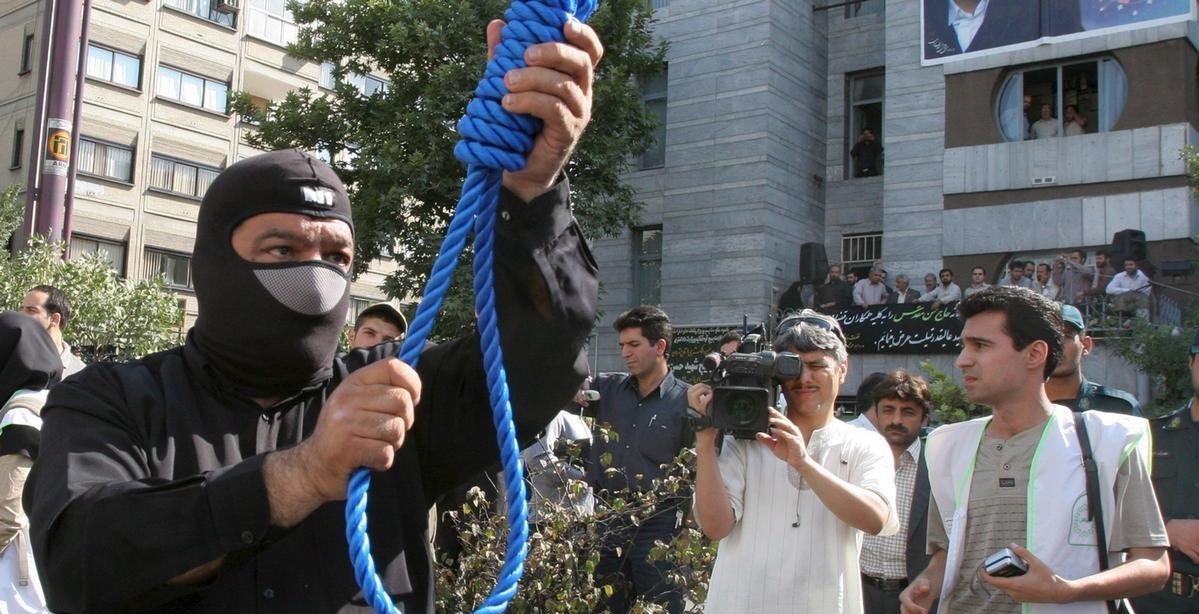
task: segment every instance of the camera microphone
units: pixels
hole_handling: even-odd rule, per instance
[[[580,393],[580,398],[585,401],[590,402],[600,401],[601,396],[600,392],[596,390],[581,390]]]
[[[790,525],[794,528],[798,528],[800,525],[800,524],[797,520]]]

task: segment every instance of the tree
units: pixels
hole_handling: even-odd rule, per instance
[[[951,376],[937,368],[929,361],[921,361],[921,367],[929,376],[928,381],[933,410],[936,414],[936,424],[950,424],[988,415],[992,412],[988,406],[971,402],[966,395],[965,390],[954,381]]]
[[[480,77],[486,60],[485,23],[501,15],[508,2],[499,0],[314,0],[290,3],[297,24],[302,25],[298,42],[289,47],[290,55],[318,62],[332,62],[337,85],[331,92],[295,91],[263,108],[244,93],[234,96],[232,110],[259,123],[261,129],[247,139],[264,150],[292,147],[331,153],[334,167],[352,192],[359,273],[370,260],[396,247],[398,270],[385,281],[387,294],[401,299],[420,295],[458,197],[465,172],[451,152],[458,139],[455,127]],[[632,189],[620,180],[632,157],[649,147],[654,124],[642,108],[636,82],[663,70],[664,46],[653,42],[649,29],[651,13],[643,0],[611,0],[603,2],[591,21],[605,44],[605,56],[596,74],[592,124],[568,166],[575,212],[589,237],[611,236],[635,221],[640,210]],[[434,336],[449,336],[467,327],[473,317],[467,253],[463,258]],[[351,82],[376,69],[391,76],[391,85],[366,95]]]
[[[1149,374],[1152,390],[1152,401],[1142,409],[1147,417],[1155,417],[1176,409],[1192,395],[1191,380],[1187,359],[1191,342],[1199,325],[1199,313],[1192,309],[1182,327],[1154,324],[1139,318],[1132,319],[1131,335],[1109,338],[1114,351],[1140,371]]]
[[[44,284],[59,287],[71,300],[73,315],[63,334],[66,342],[83,350],[87,361],[131,359],[178,344],[184,317],[175,297],[167,291],[163,279],[133,281],[120,278],[103,259],[93,254],[66,262],[62,262],[63,245],[49,244],[37,237],[32,237],[27,247],[15,253],[0,251],[0,308],[18,309],[24,296],[32,286]],[[0,193],[0,237],[9,238],[19,224],[24,211],[16,196],[21,186],[12,186]]]

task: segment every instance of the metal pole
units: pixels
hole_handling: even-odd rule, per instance
[[[75,83],[75,96],[72,120],[73,126],[72,143],[80,143],[81,121],[88,49],[91,0],[83,0],[83,10],[80,31],[78,60],[76,68]],[[69,247],[72,223],[72,216],[74,201],[78,156],[71,156],[69,171],[64,199],[64,220],[62,240],[65,246]],[[63,258],[68,254],[64,249]]]
[[[44,236],[49,242],[62,242],[65,223],[65,197],[72,145],[71,141],[73,108],[75,97],[73,93],[82,24],[82,0],[64,0],[58,3],[53,43],[55,52],[50,62],[50,76],[46,112],[46,134],[43,155],[39,161],[41,168],[41,179],[33,232]]]
[[[26,205],[25,216],[17,233],[15,245],[22,248],[33,231],[39,197],[40,163],[45,141],[45,110],[49,87],[50,72],[49,67],[53,51],[52,43],[58,0],[45,0],[40,39],[39,62],[37,66],[37,85],[33,123],[29,148],[28,170],[26,188]]]

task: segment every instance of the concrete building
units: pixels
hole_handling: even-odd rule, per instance
[[[161,274],[186,303],[189,325],[196,312],[189,267],[199,203],[209,183],[223,167],[259,152],[248,145],[244,137],[255,128],[226,111],[230,91],[246,91],[264,105],[294,89],[332,87],[330,67],[290,57],[284,48],[297,34],[284,1],[248,0],[242,3],[217,0],[157,0],[131,3],[114,0],[93,0],[80,136],[75,150],[78,169],[70,246],[71,257],[90,252],[102,253],[119,273],[138,280]],[[28,168],[40,159],[34,120],[44,2],[37,0],[0,0],[0,47],[7,66],[0,67],[0,142],[9,144],[9,168],[0,171],[0,187],[27,183]],[[353,283],[351,317],[367,306],[386,298],[379,286],[395,264],[379,259]],[[386,81],[371,75],[356,78],[364,92],[387,86]]]
[[[763,322],[781,292],[799,277],[801,243],[821,243],[830,261],[863,267],[880,258],[892,276],[905,272],[919,289],[924,273],[950,267],[967,283],[972,265],[1001,272],[1011,257],[1046,262],[1072,248],[1108,248],[1118,230],[1143,229],[1152,262],[1195,258],[1191,237],[1199,233],[1199,207],[1191,196],[1180,150],[1197,143],[1199,120],[1199,30],[1187,2],[1124,2],[1121,15],[1095,13],[1096,2],[1072,6],[1072,27],[1051,13],[1071,3],[1042,0],[1015,1],[1036,32],[958,52],[961,34],[947,42],[937,37],[946,24],[947,0],[733,0],[653,0],[656,37],[669,42],[667,75],[645,87],[646,106],[664,119],[659,143],[628,176],[646,205],[639,224],[620,237],[596,242],[604,293],[595,350],[599,370],[621,369],[611,319],[640,301],[660,304],[680,327]],[[873,130],[885,151],[878,176],[855,176],[850,151],[864,128]],[[852,361],[851,388],[864,372],[918,366],[919,356],[863,355]],[[1099,356],[1087,376],[1136,391],[1135,375],[1117,360]],[[1028,139],[1041,103],[1048,104],[1057,138]],[[1072,105],[1087,124],[1070,128],[1063,116]],[[952,373],[952,356],[938,356],[934,362]],[[973,36],[983,43],[992,24],[985,23]],[[1169,282],[1195,288],[1195,275]],[[992,23],[1005,16],[990,8]]]

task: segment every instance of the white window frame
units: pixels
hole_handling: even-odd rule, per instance
[[[134,147],[93,138],[86,136],[81,136],[78,150],[76,156],[77,172],[84,175],[106,179],[132,185],[133,180],[134,158]],[[114,154],[118,152],[128,154],[123,166],[125,172],[124,176],[119,175],[115,169],[122,169],[120,157]]]

